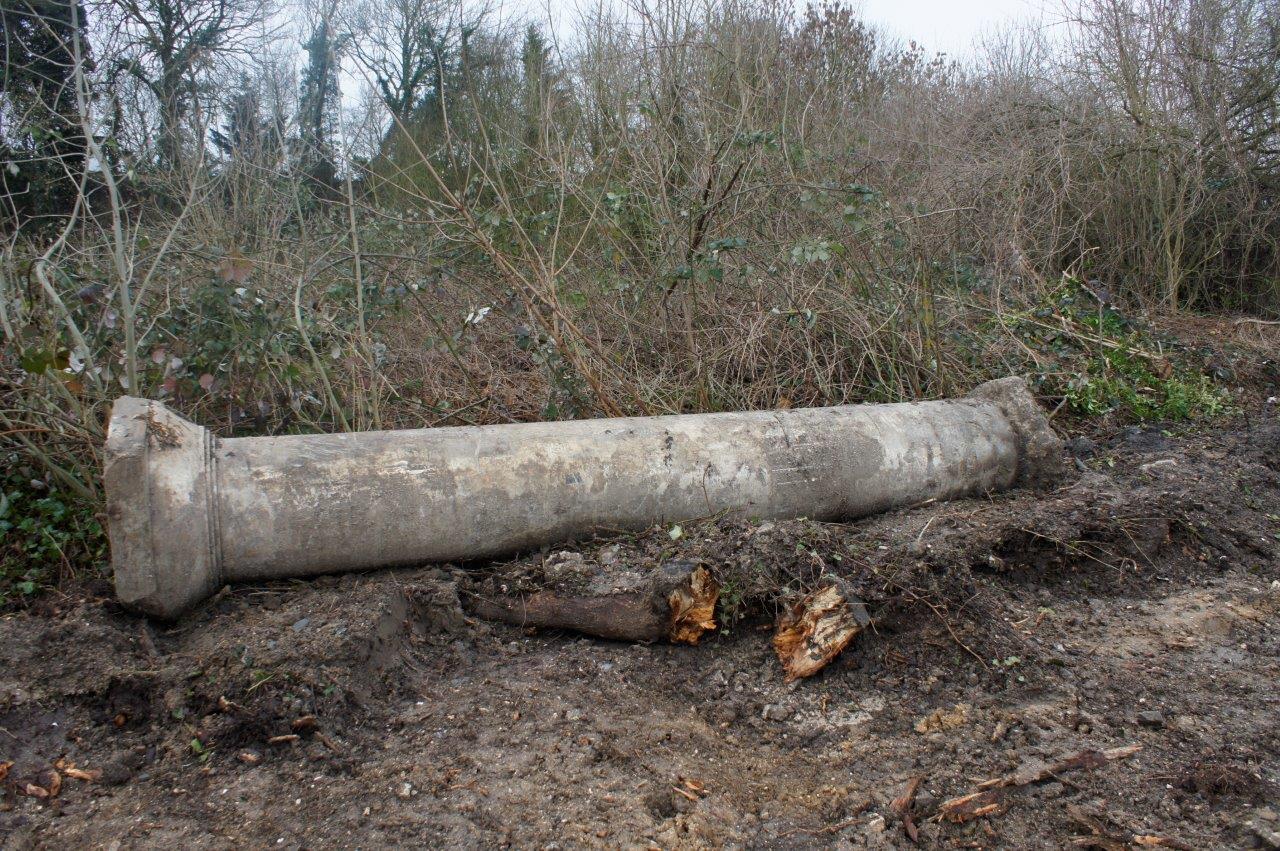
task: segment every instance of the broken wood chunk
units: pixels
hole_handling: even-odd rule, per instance
[[[960,823],[982,817],[1001,814],[1007,809],[1007,804],[1003,799],[1003,792],[999,789],[990,789],[947,800],[940,805],[933,820]]]
[[[318,729],[319,723],[315,715],[308,714],[295,719],[291,724],[292,731],[296,733],[302,733],[313,732]]]
[[[919,838],[919,830],[914,821],[912,812],[918,791],[924,780],[923,776],[915,776],[909,780],[906,788],[903,793],[890,802],[890,808],[894,815],[900,819],[905,833],[912,843],[917,843]]]
[[[642,642],[669,641],[675,643],[696,644],[703,633],[716,628],[714,613],[720,588],[711,570],[694,562],[670,561],[646,577],[622,578],[612,587],[602,588],[595,582],[585,588],[569,590],[542,590],[522,598],[495,599],[474,598],[470,606],[472,613],[482,618],[538,629],[565,629],[607,639]]]
[[[695,566],[691,571],[687,582],[679,581],[669,591],[667,598],[670,613],[667,639],[674,643],[697,644],[703,632],[716,629],[714,614],[719,592],[719,586],[710,571],[700,566]]]
[[[821,670],[845,648],[870,622],[864,603],[842,579],[827,578],[823,587],[809,594],[780,617],[773,640],[775,650],[784,668],[786,681],[809,677]]]
[[[17,793],[42,800],[50,800],[58,796],[62,786],[62,775],[54,768],[50,767],[42,770],[34,778],[35,782],[20,782],[16,784]]]

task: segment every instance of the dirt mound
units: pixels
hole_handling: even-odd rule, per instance
[[[912,834],[926,847],[1061,847],[1076,840],[1108,848],[1150,836],[1196,848],[1260,845],[1280,837],[1280,819],[1267,805],[1280,781],[1275,711],[1280,640],[1272,624],[1280,605],[1280,424],[1263,419],[1228,432],[1179,434],[1141,429],[1072,442],[1072,474],[1055,489],[925,505],[849,524],[718,519],[574,546],[497,565],[400,571],[226,590],[191,617],[167,629],[118,611],[109,599],[64,600],[51,610],[0,619],[6,662],[0,683],[0,819],[7,847],[107,843],[208,847],[406,844],[544,847],[910,847]],[[672,560],[708,565],[721,583],[720,628],[695,647],[625,644],[487,623],[468,613],[475,596],[518,594],[607,572],[645,574]],[[815,678],[787,685],[768,638],[777,612],[827,577],[837,577],[865,600],[872,624]],[[999,786],[995,809],[957,821],[945,800],[981,791],[980,780],[1006,776],[1035,779]],[[1115,761],[1081,756],[1135,745],[1142,749]],[[1070,767],[1043,777],[1032,767]]]

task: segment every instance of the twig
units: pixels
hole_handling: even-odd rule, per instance
[[[858,816],[870,806],[872,802],[868,797],[854,809],[854,816],[842,822],[820,828],[796,828],[778,835],[778,839],[797,834],[802,834],[814,836],[834,834],[854,825],[858,822]]]
[[[989,666],[982,657],[960,639],[946,618],[936,605],[912,591],[908,590],[907,593],[912,600],[927,605],[943,625],[955,643],[980,663],[984,669],[989,670]]]

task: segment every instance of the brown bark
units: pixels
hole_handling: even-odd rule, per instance
[[[567,629],[606,639],[642,642],[668,641],[695,645],[704,631],[715,629],[714,610],[720,587],[709,569],[690,562],[667,562],[638,587],[607,593],[547,590],[536,592],[527,597],[498,599],[474,598],[470,605],[471,612],[485,619],[541,629]]]

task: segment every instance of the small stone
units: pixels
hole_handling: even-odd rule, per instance
[[[738,711],[736,707],[730,704],[721,703],[716,705],[709,713],[710,720],[722,727],[726,727],[733,723],[738,717]]]
[[[1137,721],[1140,726],[1151,728],[1162,728],[1165,724],[1165,719],[1161,711],[1155,710],[1147,710],[1137,713]]]
[[[415,790],[413,786],[409,781],[404,781],[397,790],[396,794],[398,798],[406,800],[414,796]]]
[[[1094,456],[1097,451],[1097,443],[1088,437],[1081,436],[1077,436],[1068,441],[1065,446],[1068,452],[1075,458],[1089,458]]]
[[[1039,795],[1044,798],[1051,799],[1060,797],[1065,792],[1065,785],[1059,782],[1050,782],[1039,787]]]
[[[1170,442],[1159,429],[1143,429],[1134,425],[1125,431],[1124,440],[1128,448],[1143,453],[1149,453],[1167,450],[1171,446]]]
[[[301,632],[307,628],[310,622],[309,618],[305,617],[295,622],[291,625],[291,629],[295,632]]]
[[[141,761],[133,754],[127,754],[107,761],[101,768],[102,773],[99,779],[104,785],[113,786],[123,785],[134,778],[137,767]]]
[[[875,813],[870,819],[866,827],[868,832],[879,833],[884,831],[886,827],[886,820],[884,816]]]
[[[792,714],[792,708],[779,704],[769,704],[764,706],[762,712],[762,716],[765,720],[778,721],[786,721]]]
[[[585,558],[581,553],[570,551],[561,551],[552,554],[546,558],[542,566],[544,575],[548,579],[553,581],[570,579],[583,576],[590,572],[586,564]]]
[[[1269,825],[1263,824],[1256,822],[1248,822],[1256,837],[1263,843],[1264,847],[1275,849],[1280,849],[1280,831],[1275,830]]]
[[[830,724],[818,719],[814,719],[802,723],[797,731],[797,735],[800,741],[804,743],[810,743],[827,733],[830,728]]]
[[[584,712],[576,707],[565,711],[565,719],[570,722],[578,722],[583,720],[585,716]]]
[[[918,825],[920,840],[920,846],[928,848],[941,847],[941,835],[942,829],[938,824],[926,822],[926,823]]]

